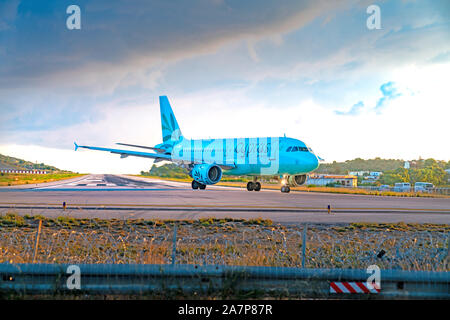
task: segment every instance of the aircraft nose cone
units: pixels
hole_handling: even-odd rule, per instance
[[[309,171],[312,171],[318,168],[319,166],[319,161],[317,157],[313,154],[310,154],[309,160],[308,163],[310,167]]]

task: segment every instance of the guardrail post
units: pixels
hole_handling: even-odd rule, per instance
[[[450,258],[450,231],[447,235],[447,255],[444,261],[444,269],[446,269],[448,267]]]
[[[172,265],[176,264],[176,250],[177,232],[177,223],[174,223],[173,239],[172,254]]]
[[[302,268],[305,268],[306,250],[306,246],[307,236],[306,238],[307,232],[307,224],[305,224],[303,229],[302,242]]]

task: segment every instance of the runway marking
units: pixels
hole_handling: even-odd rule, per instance
[[[196,205],[182,204],[178,205],[170,204],[86,204],[68,203],[67,208],[74,207],[84,208],[103,207],[105,208],[110,207],[125,207],[129,208],[138,207],[163,208],[161,207],[172,208],[215,208],[260,209],[285,209],[292,210],[290,209],[299,210],[322,210],[327,211],[327,207],[309,207],[287,206],[265,206],[243,205],[220,205],[222,204],[214,205]],[[371,211],[421,211],[419,212],[427,211],[443,213],[447,213],[450,214],[450,210],[444,209],[411,208],[336,208],[332,209],[335,210],[343,211],[341,210],[353,211],[357,210],[370,212]],[[13,206],[17,205],[26,206],[60,206],[62,203],[0,203],[0,205],[8,205]]]
[[[63,192],[72,191],[79,192],[77,191],[84,192],[93,192],[116,191],[169,191],[174,189],[166,188],[151,188],[153,189],[142,187],[136,187],[132,188],[126,187],[115,187],[95,188],[94,186],[89,188],[62,188],[58,186],[53,188],[48,187],[44,188],[20,189],[20,192]],[[17,192],[17,189],[0,189],[0,192]],[[88,187],[90,186],[85,186]]]
[[[297,209],[288,209],[280,208],[272,209],[236,208],[225,208],[221,207],[207,208],[189,208],[151,207],[78,207],[67,207],[68,212],[73,212],[74,210],[78,210],[86,212],[89,211],[127,211],[131,212],[136,211],[156,211],[154,212],[162,211],[183,212],[187,211],[194,212],[254,212],[262,213],[264,212],[268,213],[272,212],[293,213],[308,213],[321,214],[325,216],[329,216],[325,209],[319,210],[304,210],[296,208]],[[407,211],[382,211],[352,210],[350,211],[339,211],[343,214],[370,214],[374,216],[378,214],[388,214],[397,215],[399,214],[404,215],[410,213]],[[12,208],[14,209],[26,209],[57,210],[62,211],[61,206],[53,207],[39,207],[25,206],[23,207],[17,206]],[[449,213],[437,212],[426,212],[421,212],[425,215],[446,215]],[[4,207],[0,206],[3,209],[11,209],[11,207]]]

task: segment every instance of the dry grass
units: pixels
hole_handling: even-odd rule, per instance
[[[83,175],[82,174],[70,173],[55,173],[53,174],[4,174],[0,175],[0,186],[10,186],[17,185],[32,184],[49,182],[61,180],[78,177]]]
[[[0,217],[0,262],[21,263],[31,263],[33,257],[38,221],[42,218],[43,224],[36,261],[38,263],[127,263],[160,264],[171,263],[174,225],[177,224],[177,263],[190,264],[251,265],[256,266],[300,267],[302,263],[302,226],[273,225],[270,220],[256,219],[250,220],[206,218],[192,221],[122,220],[77,219],[69,217],[61,217],[53,219],[36,216],[21,216],[14,214],[9,214]],[[447,241],[450,225],[390,224],[357,224],[331,226],[316,224],[308,226],[306,249],[306,268],[365,268],[371,264],[377,264],[382,268],[398,268],[406,270],[417,270],[450,271],[449,266],[444,264],[448,253]],[[376,256],[382,248],[387,253],[380,260]]]

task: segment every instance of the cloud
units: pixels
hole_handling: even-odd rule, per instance
[[[37,3],[29,0],[23,0],[19,7],[14,30],[8,33],[2,42],[9,48],[9,53],[0,65],[0,87],[11,87],[33,85],[41,85],[45,83],[75,85],[94,83],[100,78],[111,80],[158,63],[174,61],[182,58],[214,52],[226,44],[246,39],[252,41],[267,37],[272,37],[304,26],[319,16],[326,14],[346,1],[341,0],[330,3],[324,0],[286,1],[282,3],[274,0],[234,2],[197,0],[193,1],[153,1],[135,0],[131,6],[129,2],[113,2],[105,0],[91,1],[79,1],[83,29],[70,31],[65,28],[66,8],[70,3],[66,0],[55,2]]]
[[[7,27],[0,30],[0,144],[36,145],[53,148],[71,148],[74,139],[97,145],[107,145],[119,140],[139,144],[154,144],[160,141],[158,95],[169,95],[185,135],[197,138],[212,135],[217,137],[291,134],[302,137],[306,132],[308,141],[320,141],[314,149],[332,150],[326,155],[328,159],[340,156],[326,140],[356,142],[344,132],[325,134],[309,124],[309,120],[334,128],[339,121],[371,121],[368,117],[376,117],[383,123],[413,91],[417,97],[430,90],[427,86],[448,83],[448,76],[441,70],[447,66],[450,49],[449,23],[442,10],[448,7],[448,2],[428,1],[380,2],[383,30],[368,30],[366,26],[366,7],[372,2],[351,0],[333,1],[264,0],[236,1],[217,0],[169,1],[96,1],[78,0],[82,13],[82,30],[68,31],[65,26],[66,8],[73,1],[66,0],[42,2],[29,0],[9,1],[0,3],[0,12]],[[443,101],[448,101],[447,88],[433,91]],[[434,71],[425,77],[422,68]],[[337,106],[348,106],[342,110],[335,110]],[[415,117],[421,118],[417,107]],[[429,84],[417,78],[426,78]]]
[[[339,111],[335,111],[335,114],[340,115],[355,115],[359,114],[360,110],[364,107],[364,103],[361,101],[357,102],[359,103],[354,104],[350,110],[346,112]]]
[[[391,81],[384,83],[380,86],[380,90],[382,94],[382,97],[377,99],[376,103],[372,110],[374,110],[378,113],[380,113],[382,108],[387,104],[387,102],[395,99],[402,96],[397,87],[395,82]],[[336,110],[334,111],[336,115],[347,116],[354,116],[360,114],[360,112],[364,107],[363,101],[359,101],[359,102],[353,105],[349,111],[342,111]]]
[[[391,81],[390,81],[386,83],[385,83],[380,86],[380,92],[381,90],[383,96],[377,101],[375,108],[376,110],[380,110],[385,104],[387,102],[401,96],[402,94],[398,92],[397,88],[395,87],[395,83]]]
[[[431,63],[443,63],[450,62],[450,51],[446,51],[446,52],[439,53],[439,54],[435,56],[431,59],[430,60]]]
[[[17,14],[17,8],[19,4],[20,0],[8,0],[10,1],[5,1],[0,3],[0,32],[5,31],[12,28]]]

